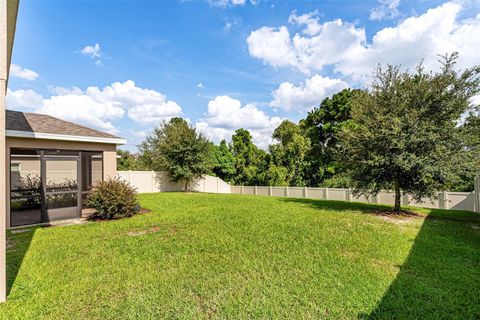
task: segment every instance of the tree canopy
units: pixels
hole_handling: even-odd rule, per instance
[[[143,168],[142,164],[138,161],[137,157],[129,152],[130,151],[118,149],[117,152],[117,170],[123,171],[128,170],[142,170]]]
[[[331,178],[336,174],[340,173],[340,165],[336,163],[334,155],[336,151],[338,142],[338,135],[341,129],[351,118],[351,107],[354,96],[362,91],[360,90],[345,89],[329,97],[324,99],[319,106],[310,111],[305,119],[301,120],[299,125],[303,133],[311,141],[311,147],[308,151],[305,157],[305,170],[306,184],[312,186],[319,186],[327,179]],[[344,187],[340,184],[339,187]]]
[[[298,125],[288,120],[284,120],[274,131],[272,137],[278,143],[270,145],[269,149],[274,166],[280,168],[285,168],[285,174],[286,184],[292,186],[304,186],[305,184],[304,176],[306,164],[305,157],[310,148],[310,140],[303,135]],[[273,167],[269,172],[271,173],[276,171]]]
[[[393,189],[395,193],[395,209],[400,210],[401,192],[405,192],[417,199],[424,197],[434,197],[437,191],[442,190],[455,176],[457,167],[468,163],[457,163],[462,160],[463,145],[461,131],[458,126],[461,116],[472,108],[471,98],[479,92],[480,76],[480,68],[476,67],[459,72],[454,69],[457,54],[441,58],[442,68],[438,73],[426,72],[420,63],[413,74],[402,70],[397,66],[377,67],[370,91],[357,95],[352,104],[352,120],[349,125],[342,128],[340,136],[341,161],[348,169],[356,193],[376,194],[382,189]]]
[[[479,174],[480,168],[480,115],[476,112],[470,112],[469,114],[459,128],[463,143],[461,157],[460,161],[458,161],[457,174],[448,186],[448,190],[463,192],[467,191],[468,192],[474,190],[474,182],[475,176]]]
[[[162,123],[159,127],[155,128],[153,133],[138,147],[142,154],[140,159],[149,169],[159,171],[166,170],[169,174],[171,180],[177,182],[182,180],[185,184],[185,190],[188,190],[191,182],[210,172],[212,166],[211,151],[212,147],[210,143],[203,134],[199,133],[183,119],[179,118],[173,118],[168,122]]]
[[[228,146],[225,140],[223,139],[218,146],[213,145],[213,164],[212,173],[223,180],[228,182],[233,181],[236,173],[235,162],[235,158]]]
[[[262,185],[262,180],[261,176],[266,168],[269,161],[269,158],[266,152],[256,147],[252,141],[252,137],[249,131],[244,129],[237,129],[232,137],[232,141],[230,145],[230,149],[235,159],[235,164],[236,176],[234,180],[237,185]]]

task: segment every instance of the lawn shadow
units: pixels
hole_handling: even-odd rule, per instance
[[[467,319],[480,319],[480,220],[477,214],[470,212],[452,212],[453,219],[448,219],[444,210],[434,210],[426,217],[415,239],[409,254],[396,277],[373,312],[359,315],[360,319],[444,319],[448,318]]]
[[[387,205],[377,204],[364,203],[360,202],[354,202],[331,200],[311,199],[299,198],[277,198],[281,201],[292,203],[297,203],[310,206],[311,207],[322,210],[347,211],[359,211],[363,213],[372,213],[380,211],[387,211],[392,209],[392,207]]]
[[[400,267],[399,272],[373,311],[367,314],[363,313],[357,316],[361,319],[445,319],[449,318],[464,319],[480,319],[480,215],[474,212],[436,209],[419,209],[422,213],[423,223],[415,238],[408,256]],[[383,209],[390,209],[392,207],[363,203],[286,198],[282,200],[288,202],[302,203],[321,210],[358,211],[367,214],[374,214]]]
[[[30,246],[32,240],[36,231],[39,227],[33,227],[29,228],[21,229],[16,229],[7,231],[7,252],[6,256],[7,266],[7,298],[11,290],[15,281],[22,264],[24,258]]]

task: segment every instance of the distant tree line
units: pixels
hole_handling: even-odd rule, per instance
[[[139,153],[135,154],[122,150],[118,150],[117,170],[167,170],[167,165],[163,155],[178,148],[178,140],[187,132],[194,134],[209,144],[208,153],[204,174],[209,174],[217,176],[224,180],[238,185],[319,186],[327,184],[333,186],[342,186],[349,183],[340,175],[341,170],[335,157],[337,146],[337,137],[340,130],[351,118],[351,103],[353,96],[361,90],[345,89],[322,101],[319,106],[311,111],[297,124],[285,119],[274,131],[272,137],[274,143],[268,146],[266,151],[254,145],[250,132],[242,128],[235,131],[229,144],[224,139],[217,145],[210,142],[194,128],[188,126],[187,122],[180,118],[174,118],[167,123],[162,123],[153,132],[139,147]],[[171,131],[175,132],[178,138],[173,137]]]
[[[160,125],[139,147],[139,155],[133,155],[125,151],[119,151],[118,170],[168,170],[175,180],[189,181],[203,174],[211,174],[236,185],[281,186],[302,186],[353,187],[356,193],[374,194],[381,189],[395,190],[399,198],[401,189],[419,197],[432,196],[437,190],[472,191],[474,177],[480,171],[480,119],[474,97],[479,94],[480,82],[480,70],[478,66],[460,72],[454,68],[457,54],[441,57],[442,69],[436,73],[426,72],[420,62],[414,72],[402,71],[399,67],[391,66],[375,68],[373,83],[368,90],[345,89],[323,100],[297,124],[285,119],[274,131],[272,136],[273,142],[266,151],[256,146],[249,131],[241,128],[235,131],[229,144],[224,140],[216,146],[184,120],[177,117]]]

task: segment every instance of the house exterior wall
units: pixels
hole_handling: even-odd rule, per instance
[[[6,18],[6,0],[2,0],[0,3],[0,173],[4,172],[5,172],[6,159],[5,150],[5,103],[7,74],[7,63]],[[6,201],[2,201],[2,199],[6,199],[6,179],[0,174],[0,302],[6,301],[6,213]]]
[[[9,199],[10,181],[10,154],[12,148],[46,149],[72,150],[87,151],[95,151],[103,153],[103,170],[105,179],[116,177],[116,145],[112,144],[93,143],[83,142],[60,141],[56,140],[32,139],[6,137],[6,148],[2,149],[6,151],[6,158],[5,156],[6,165],[4,170],[6,179],[6,202],[5,200],[6,207],[4,216],[6,221],[5,225],[9,228],[10,226],[10,203]]]
[[[0,173],[5,172],[6,165],[5,132],[5,99],[8,79],[8,75],[15,31],[18,8],[18,0],[0,0]],[[5,199],[7,195],[6,188],[6,178],[0,174],[0,302],[6,301],[6,211],[7,207]]]

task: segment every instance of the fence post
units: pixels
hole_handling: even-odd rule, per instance
[[[258,193],[258,191],[257,186],[254,186],[254,195],[257,195]]]
[[[303,195],[304,198],[308,198],[308,189],[305,185],[303,192],[304,190]]]
[[[269,186],[269,196],[272,196],[273,192],[272,191],[272,186]]]
[[[219,179],[220,178],[216,177],[216,193],[219,193]]]
[[[447,209],[449,208],[448,199],[448,195],[446,191],[445,190],[441,192],[440,201],[439,205],[441,209]]]
[[[241,189],[241,193],[243,196],[244,192],[244,187],[242,184]]]
[[[155,173],[152,169],[151,174],[151,191],[152,193],[155,192]]]
[[[479,176],[476,176],[474,180],[474,210],[475,212],[480,213],[480,180]]]
[[[325,187],[324,190],[324,199],[327,200],[328,200],[328,194],[329,196],[328,191],[328,187]]]
[[[131,170],[129,170],[128,173],[128,182],[131,183]]]
[[[410,200],[409,198],[409,194],[405,193],[403,193],[402,195],[401,202],[402,200],[402,205],[409,205]]]
[[[347,188],[346,193],[346,201],[349,201],[350,203],[351,199],[351,189],[349,188]]]
[[[289,186],[286,186],[285,189],[285,197],[289,197]]]

